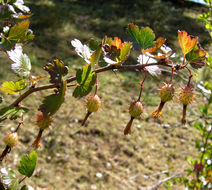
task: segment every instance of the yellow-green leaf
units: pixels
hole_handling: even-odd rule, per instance
[[[2,86],[1,84],[0,90],[6,93],[11,94],[15,94],[26,88],[27,85],[25,81],[23,80],[18,80],[20,81],[12,82],[14,81],[9,81],[3,82]]]
[[[20,162],[20,166],[18,168],[19,173],[28,177],[31,177],[35,169],[37,161],[37,153],[34,151],[33,151],[28,155],[23,156]]]
[[[18,42],[24,37],[25,37],[26,34],[28,30],[29,26],[29,20],[25,20],[15,25],[10,29],[8,39],[10,41],[14,41]]]
[[[192,51],[192,50],[195,46],[197,44],[198,38],[199,37],[193,37],[193,38],[189,35],[188,35],[186,31],[178,31],[178,43],[180,46],[184,55],[185,55]]]

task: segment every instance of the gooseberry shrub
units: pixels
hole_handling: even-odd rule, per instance
[[[172,100],[175,94],[176,88],[173,82],[174,72],[178,73],[181,70],[186,70],[188,81],[182,89],[179,95],[179,102],[181,102],[183,109],[182,124],[186,124],[186,111],[188,106],[193,102],[194,96],[194,89],[192,88],[191,81],[193,74],[191,68],[195,69],[199,69],[205,66],[206,62],[206,51],[200,46],[198,38],[190,35],[185,31],[178,31],[178,43],[181,49],[182,59],[182,63],[176,63],[174,51],[165,45],[166,39],[161,37],[156,38],[152,29],[148,27],[139,27],[132,23],[127,25],[126,32],[130,39],[124,42],[117,37],[112,38],[106,36],[100,41],[90,40],[88,44],[83,44],[77,39],[73,39],[70,43],[74,48],[77,54],[84,59],[85,63],[80,69],[77,69],[75,76],[68,76],[68,68],[61,60],[56,59],[49,63],[45,64],[43,68],[49,75],[49,84],[39,85],[39,81],[44,78],[41,76],[34,76],[30,58],[23,51],[23,45],[34,38],[34,34],[29,27],[30,23],[29,19],[32,15],[29,8],[25,6],[23,0],[0,0],[0,17],[5,23],[0,35],[1,40],[0,45],[1,53],[6,54],[11,61],[11,70],[18,76],[19,80],[15,81],[2,81],[0,90],[9,96],[14,94],[17,95],[15,100],[9,105],[0,109],[0,123],[9,119],[17,121],[17,126],[15,130],[5,135],[5,148],[0,156],[0,162],[3,162],[5,158],[15,146],[18,146],[18,137],[22,126],[24,122],[24,117],[30,108],[24,106],[23,101],[33,93],[50,89],[54,89],[54,93],[45,97],[38,109],[36,120],[38,128],[38,134],[32,145],[32,152],[22,157],[18,169],[19,173],[23,175],[23,179],[18,179],[14,171],[5,168],[1,169],[1,177],[0,181],[1,189],[27,189],[27,185],[21,186],[24,179],[32,176],[37,162],[37,154],[44,129],[45,130],[49,128],[55,115],[65,100],[65,96],[67,88],[73,88],[73,97],[80,98],[87,96],[86,103],[87,114],[82,122],[82,126],[85,125],[87,120],[91,114],[95,115],[102,105],[102,101],[98,94],[98,77],[101,77],[100,73],[107,71],[126,70],[135,70],[145,73],[144,79],[140,82],[140,91],[136,100],[130,103],[129,112],[130,119],[124,130],[124,135],[129,135],[132,131],[133,120],[141,116],[144,111],[144,105],[141,98],[147,75],[160,76],[162,67],[166,67],[171,70],[170,81],[163,81],[163,85],[159,90],[159,94],[161,101],[158,108],[151,114],[154,118],[162,117],[162,108]],[[132,65],[125,64],[132,50],[139,52],[137,63]]]

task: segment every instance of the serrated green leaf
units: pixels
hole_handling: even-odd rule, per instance
[[[48,63],[44,66],[44,70],[46,70],[50,75],[50,83],[57,84],[61,82],[62,78],[62,76],[63,76],[67,75],[68,71],[68,67],[64,65],[65,64],[61,61],[57,59],[52,62],[54,63]]]
[[[29,26],[29,20],[25,20],[15,25],[10,29],[8,37],[8,40],[11,41],[19,42],[26,34],[28,30]]]
[[[93,72],[90,64],[88,64],[84,66],[83,65],[82,69],[77,70],[77,71],[76,75],[78,84],[79,84],[75,89],[73,93],[73,96],[76,97],[81,97],[85,96],[91,91],[94,84],[95,84],[96,78],[96,74]]]
[[[20,162],[20,166],[18,168],[19,173],[28,177],[31,177],[35,169],[37,161],[37,153],[34,151],[33,151],[28,155],[23,156]]]
[[[122,42],[119,38],[115,37],[113,38],[115,39],[105,37],[105,40],[104,38],[103,43],[104,61],[109,64],[114,65],[119,65],[123,63],[128,57],[130,52],[131,47],[131,43],[130,42],[126,42],[122,43]]]
[[[193,49],[193,50],[189,52],[186,56],[186,60],[190,63],[193,68],[197,69],[203,67],[206,63],[206,52],[205,50],[201,48],[199,44],[197,44]]]
[[[12,120],[22,117],[23,114],[29,111],[27,110],[29,109],[22,107],[8,106],[10,107],[5,107],[1,109],[0,110],[0,122],[8,118],[8,117]]]
[[[20,186],[18,178],[16,176],[15,172],[13,170],[9,169],[7,169],[3,168],[1,169],[1,178],[2,182],[6,188],[6,190],[20,190]],[[3,169],[3,173],[2,170]]]
[[[134,43],[133,45],[134,45],[139,47],[139,49],[144,50],[153,47],[155,43],[154,41],[155,39],[155,35],[152,30],[148,27],[142,27],[140,30],[139,27],[133,24],[129,24],[127,28],[127,32],[129,36],[130,36]]]
[[[26,88],[27,85],[24,80],[18,80],[20,81],[12,82],[14,81],[9,81],[3,82],[3,84],[1,86],[0,90],[6,93],[11,94],[15,94],[21,91]]]
[[[55,114],[58,110],[64,101],[66,89],[67,84],[66,81],[62,80],[61,86],[58,94],[53,94],[44,98],[44,99],[41,106],[40,105],[39,109],[44,115],[48,115],[51,116]]]

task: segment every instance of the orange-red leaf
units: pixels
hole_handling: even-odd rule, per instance
[[[178,42],[184,54],[185,55],[191,51],[192,51],[196,44],[197,44],[198,38],[199,37],[193,37],[193,38],[189,35],[188,35],[186,31],[178,31]]]

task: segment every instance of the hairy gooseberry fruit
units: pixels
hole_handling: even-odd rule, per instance
[[[161,102],[166,102],[172,100],[172,99],[174,95],[175,90],[172,84],[166,83],[164,83],[164,85],[160,90],[159,88],[159,93],[161,100]]]
[[[183,112],[182,121],[181,119],[182,124],[185,124],[186,122],[186,115],[187,105],[192,103],[194,98],[194,94],[193,89],[189,86],[187,85],[186,87],[181,89],[180,95],[179,99],[180,101],[183,105]]]
[[[143,112],[143,105],[140,101],[136,101],[132,103],[129,108],[129,112],[131,116],[131,117],[136,118],[140,116]]]
[[[93,113],[91,112],[95,112],[100,108],[101,104],[101,101],[98,95],[97,94],[89,96],[87,100],[86,105],[88,112]]]
[[[38,126],[41,130],[43,130],[49,127],[52,121],[52,118],[50,116],[46,115],[45,115],[41,112],[40,112],[37,117],[37,121],[36,122]]]
[[[179,98],[181,103],[184,105],[188,105],[188,104],[192,103],[192,102],[194,98],[194,94],[193,90],[190,86],[186,86],[186,87],[181,89],[180,96]]]
[[[172,99],[174,95],[175,90],[172,84],[168,83],[164,83],[163,87],[159,89],[159,93],[161,100],[159,107],[152,113],[153,116],[157,118],[161,116],[162,114],[162,110],[166,102],[172,100]]]
[[[81,125],[83,126],[87,120],[91,113],[98,111],[98,109],[99,109],[101,105],[101,101],[100,97],[96,94],[94,95],[89,96],[86,103],[87,113],[84,119],[83,120]]]
[[[11,148],[15,146],[18,142],[18,136],[17,132],[13,132],[9,134],[8,134],[5,138],[4,140],[7,146]]]
[[[141,101],[136,101],[132,103],[131,104],[129,108],[129,112],[131,116],[131,118],[124,130],[124,135],[130,134],[131,132],[131,128],[134,118],[136,118],[140,116],[141,116],[141,115],[143,112],[143,105]]]

